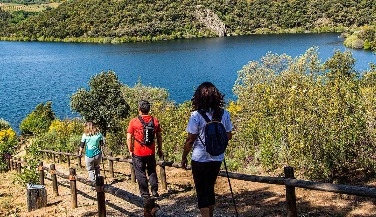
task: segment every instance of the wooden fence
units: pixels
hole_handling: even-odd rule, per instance
[[[220,171],[219,176],[226,177],[239,180],[262,183],[280,185],[284,185],[286,190],[286,201],[287,217],[297,217],[296,196],[295,189],[296,187],[313,190],[361,196],[365,197],[376,198],[376,188],[326,183],[295,179],[294,175],[294,171],[292,167],[284,167],[284,177],[273,177],[250,175],[230,172]],[[102,177],[96,188],[101,189],[105,192],[113,194],[138,206],[144,205],[144,210],[153,210],[153,208],[158,207],[155,201],[142,201],[142,198],[118,188],[108,185],[104,185],[100,182],[104,181]],[[71,164],[71,159],[75,158],[79,167],[82,167],[81,160],[81,156],[75,154],[45,150],[40,150],[46,157],[53,159],[56,164],[56,161],[63,163],[64,155],[69,167]],[[132,161],[131,159],[126,159],[118,157],[106,156],[104,159],[108,161],[110,177],[114,178],[114,162],[128,162],[131,167],[131,180],[136,182]],[[166,166],[170,167],[181,168],[180,164],[178,163],[162,161],[158,161],[157,164],[160,168],[161,183],[163,188],[167,190],[166,172],[165,168]],[[20,159],[10,159],[7,163],[10,169],[14,169],[21,172],[21,166]],[[159,212],[154,212],[152,216],[167,216],[159,209],[156,210]],[[69,176],[56,172],[57,174],[70,180]],[[85,178],[80,178],[83,183],[87,182]],[[71,178],[76,175],[70,174]],[[55,170],[50,167],[51,172]],[[41,183],[42,185],[42,178],[40,178]],[[42,170],[46,170],[44,166]],[[98,204],[100,199],[98,198]],[[99,204],[98,209],[100,209]]]
[[[109,193],[135,205],[138,207],[144,207],[144,217],[170,217],[162,211],[157,203],[156,203],[154,198],[142,198],[138,196],[119,188],[109,185],[105,185],[103,176],[97,177],[94,187],[97,193],[98,217],[106,217],[106,212],[105,193]],[[45,170],[51,175],[52,186],[54,197],[59,195],[58,185],[59,187],[57,176],[69,180],[71,193],[71,208],[77,208],[77,189],[76,180],[84,184],[92,186],[92,182],[89,181],[85,178],[77,176],[75,168],[69,168],[69,175],[62,172],[56,170],[55,164],[51,164],[50,167],[43,166],[43,162],[40,162],[38,168],[39,178],[39,182],[41,185],[45,185]],[[9,170],[15,170],[20,174],[27,163],[19,158],[11,158],[7,161],[7,165],[9,165]]]

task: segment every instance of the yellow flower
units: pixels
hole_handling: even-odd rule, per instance
[[[4,129],[0,131],[0,142],[5,142],[13,140],[17,139],[16,138],[16,132],[11,128],[7,128],[9,129]]]

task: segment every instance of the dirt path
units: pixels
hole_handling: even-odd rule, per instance
[[[45,182],[48,195],[46,207],[27,213],[26,198],[26,186],[22,186],[12,183],[15,171],[2,174],[3,178],[0,181],[0,216],[40,216],[97,216],[96,192],[86,185],[77,181],[78,197],[78,208],[71,209],[71,198],[69,186],[69,181],[59,178],[59,196],[54,196],[51,182],[48,178]],[[376,216],[376,199],[307,190],[296,188],[298,216],[344,216],[348,217],[363,216]],[[286,216],[285,191],[283,186],[250,182],[235,180],[231,180],[231,182],[239,216],[245,217],[258,216]],[[171,216],[194,217],[199,215],[197,207],[193,182],[191,172],[180,169],[166,167],[168,190],[160,190],[161,195],[157,202],[165,213]],[[235,216],[235,212],[228,183],[227,178],[219,177],[216,185],[217,201],[215,216]],[[106,193],[106,208],[107,216],[143,216],[143,208],[134,205],[117,197]],[[131,181],[128,163],[115,163],[114,171],[119,171],[113,180],[106,178],[106,183],[138,195],[138,185]],[[56,169],[61,172],[68,174],[67,166],[57,164]],[[77,168],[77,174],[82,177],[86,177],[86,169]]]

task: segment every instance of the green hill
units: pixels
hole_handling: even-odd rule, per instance
[[[6,40],[74,41],[93,42],[121,42],[155,40],[198,37],[208,37],[222,35],[239,35],[259,33],[285,33],[308,32],[341,32],[351,28],[372,24],[376,17],[376,0],[369,1],[351,0],[335,0],[331,1],[317,0],[302,1],[294,0],[253,0],[249,1],[243,0],[184,0],[180,1],[170,0],[135,0],[131,1],[119,0],[74,0],[64,2],[58,7],[41,12],[34,16],[29,16],[20,22],[9,22],[10,18],[0,20],[0,27],[5,30],[0,32],[1,39]],[[6,16],[14,16],[13,13],[4,12],[0,10],[0,16]]]

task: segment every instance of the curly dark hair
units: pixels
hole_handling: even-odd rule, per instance
[[[200,110],[209,111],[210,109],[214,110],[214,114],[219,114],[219,112],[223,107],[225,103],[224,102],[224,94],[220,93],[218,89],[210,82],[203,82],[203,83],[199,85],[194,94],[191,100],[193,108],[193,110]]]

